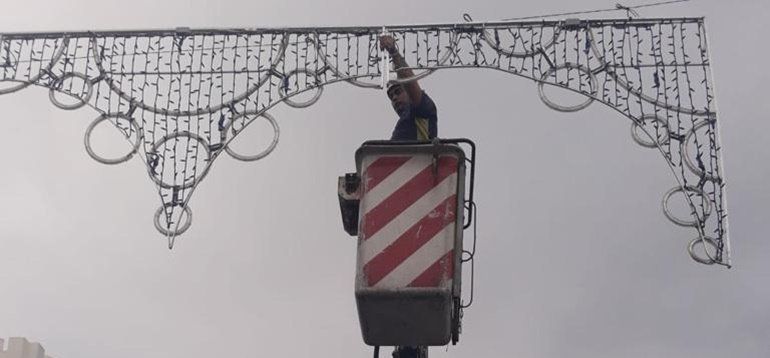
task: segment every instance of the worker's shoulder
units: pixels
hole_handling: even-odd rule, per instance
[[[435,112],[436,110],[436,106],[432,98],[427,94],[425,90],[422,90],[422,95],[420,101],[417,105],[416,107],[421,110]]]

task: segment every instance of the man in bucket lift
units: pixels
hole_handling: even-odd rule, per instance
[[[416,80],[401,84],[395,81],[388,83],[387,93],[393,108],[399,117],[390,139],[394,141],[426,141],[435,139],[437,135],[437,113],[436,106],[430,98],[420,87]],[[393,37],[388,35],[380,36],[380,49],[388,51],[394,65],[398,79],[405,79],[414,77],[414,73],[408,66],[404,58],[398,51]],[[392,358],[426,358],[428,353],[427,347],[397,346],[392,353]],[[379,347],[375,347],[375,357],[379,356]]]
[[[432,100],[420,87],[419,83],[415,80],[401,84],[395,81],[388,83],[387,94],[395,111],[399,117],[391,137],[395,141],[427,141],[437,137],[437,114],[436,107]],[[398,79],[413,78],[414,74],[407,64],[403,56],[399,53],[394,38],[389,35],[382,35],[380,39],[380,48],[389,52]]]

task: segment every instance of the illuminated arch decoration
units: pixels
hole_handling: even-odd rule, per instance
[[[578,111],[598,101],[630,119],[631,137],[641,146],[658,150],[676,178],[674,187],[662,196],[663,212],[673,223],[695,229],[688,248],[692,258],[701,263],[730,265],[725,186],[713,82],[703,18],[666,18],[474,23],[374,27],[192,30],[0,34],[0,95],[35,85],[49,88],[52,103],[65,111],[88,106],[98,112],[85,137],[85,148],[94,159],[105,164],[119,164],[135,156],[145,163],[149,177],[156,183],[162,204],[155,214],[155,227],[172,242],[191,226],[192,212],[189,205],[193,192],[209,172],[214,159],[225,153],[239,160],[252,161],[266,157],[278,143],[279,125],[267,111],[281,102],[296,108],[308,107],[320,98],[325,85],[342,81],[363,88],[380,89],[389,78],[389,58],[378,47],[378,37],[384,33],[392,34],[419,79],[444,68],[490,68],[533,80],[545,105],[562,112]],[[131,144],[130,151],[121,158],[103,158],[89,144],[93,128],[105,121],[119,129]],[[254,120],[267,121],[273,129],[273,141],[258,154],[238,154],[228,145]],[[557,104],[545,89],[554,86],[583,95],[586,101],[575,105]],[[688,209],[676,214],[671,203]]]

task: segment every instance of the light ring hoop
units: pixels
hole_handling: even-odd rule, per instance
[[[655,148],[661,145],[669,143],[670,139],[670,134],[667,121],[659,116],[652,114],[648,114],[641,117],[638,122],[636,121],[632,121],[631,130],[631,135],[635,142],[642,146],[649,148]],[[639,122],[643,123],[648,120],[652,120],[657,122],[661,124],[665,129],[666,134],[665,139],[661,142],[656,142],[652,140],[647,140],[639,134],[637,129],[640,127]]]
[[[138,150],[143,138],[142,132],[137,123],[133,118],[123,114],[102,114],[93,121],[86,129],[84,137],[84,145],[89,156],[98,162],[108,165],[113,165],[123,163],[131,159]],[[132,147],[131,151],[127,154],[121,157],[112,159],[102,157],[95,153],[91,144],[91,136],[94,129],[99,123],[110,118],[116,118],[128,121],[137,134],[137,138]]]
[[[49,100],[57,107],[64,110],[72,110],[80,108],[87,104],[92,96],[93,92],[93,84],[86,75],[78,72],[69,72],[60,77],[53,83],[49,89]],[[71,104],[66,104],[59,101],[55,96],[58,87],[62,85],[65,80],[71,78],[80,78],[86,83],[86,90],[84,98],[70,93],[65,93],[65,94],[78,100],[78,102]]]
[[[705,237],[701,238],[699,237],[694,239],[689,243],[688,248],[688,252],[692,259],[702,264],[711,265],[717,262],[708,252],[708,246],[714,247],[715,251],[719,251],[718,245],[714,239],[709,237]],[[704,250],[707,257],[708,258],[704,258],[695,252],[695,246],[701,242],[704,246]]]
[[[287,98],[286,90],[282,82],[282,85],[278,87],[278,92],[283,102],[292,107],[297,108],[303,108],[308,107],[316,103],[322,95],[324,88],[321,84],[321,81],[317,73],[310,70],[306,68],[296,69],[288,73],[282,77],[282,81],[287,81],[291,76],[300,73],[305,73],[312,76],[316,82],[315,94],[312,98],[304,102],[300,102],[292,100],[289,98]]]
[[[567,63],[551,68],[543,73],[543,74],[538,82],[538,93],[541,100],[545,105],[552,109],[563,112],[573,112],[581,110],[589,106],[594,101],[594,97],[597,91],[596,84],[597,81],[595,75],[587,68],[581,65],[577,65],[569,63]],[[543,87],[547,84],[560,88],[559,84],[550,83],[546,81],[547,77],[561,69],[575,69],[589,75],[589,80],[590,94],[585,102],[572,106],[564,106],[557,104],[549,99],[546,95]]]
[[[166,228],[161,224],[160,219],[161,215],[165,212],[165,207],[176,206],[180,204],[172,203],[165,203],[155,212],[154,217],[154,224],[156,229],[161,233],[166,236],[176,236],[180,235],[190,228],[193,218],[191,209],[186,205],[183,206],[183,212],[187,214],[187,219],[184,224],[180,226],[175,230],[170,230]]]
[[[188,131],[181,131],[168,134],[161,138],[153,144],[148,154],[157,154],[158,149],[167,141],[179,137],[186,137],[190,139],[198,141],[205,151],[207,156],[207,162],[204,169],[199,176],[186,183],[183,181],[182,185],[168,184],[162,180],[162,173],[156,174],[152,172],[148,165],[148,174],[153,181],[162,188],[180,190],[190,188],[195,186],[206,176],[211,165],[211,150],[206,140],[202,137]]]
[[[273,138],[269,146],[260,153],[253,155],[245,155],[239,154],[230,148],[229,143],[225,146],[225,150],[229,155],[235,159],[248,162],[251,161],[255,161],[263,158],[270,154],[276,147],[279,141],[280,133],[280,129],[276,121],[273,116],[266,112],[263,112],[256,117],[261,117],[268,121],[272,127],[274,132]],[[221,140],[223,143],[227,141],[227,133],[232,127],[236,119],[257,114],[253,112],[244,112],[246,113],[239,114],[230,120],[225,128],[221,132]],[[244,127],[244,128],[256,119],[255,117],[249,121]]]
[[[691,130],[686,134],[684,141],[681,142],[681,152],[684,158],[684,162],[687,167],[694,173],[698,176],[710,181],[720,181],[720,177],[710,174],[706,173],[694,163],[689,153],[688,144],[692,138],[695,134],[697,130],[710,124],[709,121],[703,120],[693,126]]]
[[[665,216],[674,223],[681,226],[690,227],[699,227],[699,222],[697,219],[689,220],[678,218],[671,212],[668,203],[668,202],[674,193],[681,192],[685,195],[685,199],[691,207],[694,205],[684,191],[688,191],[693,192],[707,199],[703,190],[697,187],[691,186],[687,186],[684,188],[677,186],[668,191],[664,196],[662,200],[662,205]],[[711,215],[711,202],[708,200],[703,200],[704,203],[703,222]]]

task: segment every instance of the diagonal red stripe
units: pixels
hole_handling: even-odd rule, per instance
[[[384,156],[378,158],[367,167],[365,177],[365,187],[367,192],[376,186],[411,158],[412,157],[402,157]]]
[[[444,156],[439,158],[438,162],[437,175],[434,176],[432,164],[430,165],[408,181],[382,202],[364,214],[363,223],[362,238],[365,240],[372,236],[389,222],[446,178],[457,171],[457,161],[456,157]]]
[[[447,226],[455,222],[456,202],[456,195],[452,195],[437,206],[427,215],[411,227],[395,241],[381,252],[364,265],[364,272],[368,279],[369,285],[375,285],[421,247]]]
[[[408,286],[411,287],[438,287],[444,278],[450,279],[453,277],[454,269],[454,265],[453,256],[454,250],[451,250],[438,260],[411,282]]]

